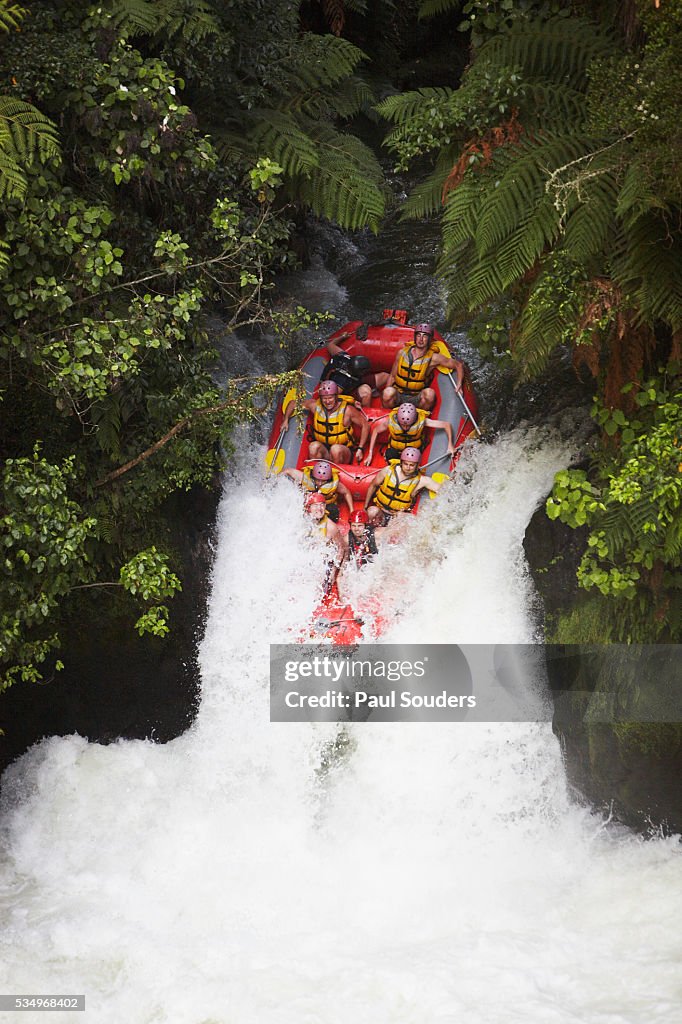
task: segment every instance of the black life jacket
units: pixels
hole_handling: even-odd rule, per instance
[[[374,527],[370,525],[366,525],[364,535],[362,539],[358,541],[350,528],[348,535],[349,553],[354,558],[357,569],[368,563],[378,551],[374,533]]]

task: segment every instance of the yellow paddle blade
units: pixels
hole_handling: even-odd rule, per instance
[[[265,461],[269,474],[270,472],[279,473],[283,469],[286,457],[286,454],[284,450],[280,448],[279,451],[273,448],[268,451],[265,457]]]
[[[449,479],[448,474],[440,472],[435,472],[430,476],[436,483],[441,483]],[[429,497],[433,499],[437,497],[437,494],[429,490]]]
[[[451,354],[446,344],[442,341],[433,342],[437,352],[447,358],[451,358]],[[448,374],[452,372],[451,370],[443,366],[438,366],[437,369],[439,372]]]
[[[285,412],[289,402],[295,400],[297,395],[296,387],[291,387],[287,392],[283,399],[282,406],[282,412]]]

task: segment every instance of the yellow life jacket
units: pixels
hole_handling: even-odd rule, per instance
[[[439,350],[437,345],[431,343],[422,356],[414,357],[412,344],[408,345],[400,352],[399,359],[395,375],[395,385],[398,390],[404,393],[418,394],[426,386],[430,371],[430,365],[433,357]]]
[[[334,467],[332,467],[332,479],[322,484],[318,483],[312,475],[312,466],[304,466],[302,471],[303,475],[301,485],[304,490],[310,492],[317,492],[323,495],[327,504],[334,503],[338,497],[339,471]]]
[[[425,420],[430,416],[428,411],[417,409],[418,418],[410,428],[404,429],[397,420],[397,410],[393,410],[388,418],[389,444],[395,451],[400,451],[409,446],[421,449],[424,439]]]
[[[323,444],[328,448],[332,445],[337,444],[351,446],[353,442],[353,433],[345,426],[344,417],[348,401],[341,398],[339,407],[332,412],[328,412],[318,400],[313,412],[312,439]]]
[[[409,511],[416,498],[415,489],[423,474],[419,471],[412,477],[401,481],[398,476],[399,461],[393,459],[390,464],[390,468],[380,485],[374,497],[374,502],[381,508],[390,513]]]
[[[318,522],[311,526],[309,533],[310,537],[320,536],[325,539],[327,539],[327,527],[331,521],[328,515],[325,512],[325,516]]]

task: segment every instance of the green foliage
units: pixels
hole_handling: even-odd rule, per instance
[[[3,568],[0,585],[0,660],[4,667],[0,680],[0,690],[18,680],[33,681],[40,678],[39,667],[57,643],[57,638],[47,627],[60,602],[89,571],[86,543],[97,523],[68,495],[75,476],[75,458],[71,456],[60,464],[52,464],[40,455],[40,446],[36,445],[31,457],[5,460],[2,478],[2,514],[0,522]]]
[[[168,631],[170,599],[180,584],[163,549],[159,508],[174,490],[214,484],[236,423],[255,415],[277,380],[214,382],[216,353],[207,336],[204,318],[213,303],[228,329],[269,319],[266,300],[273,273],[293,259],[287,248],[291,227],[282,194],[295,180],[269,152],[252,143],[262,110],[279,110],[321,130],[327,149],[317,158],[316,175],[332,156],[336,114],[355,110],[369,95],[359,82],[349,83],[347,72],[362,56],[351,44],[303,42],[285,2],[264,22],[257,3],[245,4],[111,2],[85,15],[76,0],[40,6],[25,23],[25,31],[7,37],[0,53],[0,79],[12,93],[0,101],[0,126],[9,125],[0,160],[14,159],[21,176],[4,187],[0,258],[7,257],[0,285],[0,436],[6,490],[0,538],[11,573],[2,595],[2,679],[35,680],[59,639],[60,620],[95,594],[116,595],[116,609],[134,608],[137,631],[162,636]],[[219,154],[210,140],[232,115],[241,141],[237,152]],[[300,58],[307,51],[330,59],[311,71]],[[243,26],[239,46],[233,43],[231,17]],[[64,157],[59,164],[54,125],[58,120]],[[360,151],[349,150],[343,168],[353,160],[359,176]],[[25,490],[41,488],[37,504],[25,499]],[[44,438],[45,458],[30,452]],[[329,202],[314,198],[321,212],[329,212]],[[347,216],[366,222],[356,208]]]
[[[629,418],[621,411],[596,403],[592,414],[611,441],[598,457],[590,478],[583,470],[565,470],[558,473],[546,508],[550,519],[559,519],[572,528],[589,526],[587,546],[578,571],[579,584],[587,590],[594,588],[622,608],[634,602],[637,615],[653,603],[659,610],[658,629],[664,631],[668,607],[679,604],[682,587],[682,484],[680,440],[682,436],[682,392],[671,392],[663,381],[649,380],[635,393],[636,417]],[[680,619],[671,617],[667,621],[670,639],[678,639]],[[638,632],[630,617],[626,619],[630,632],[619,638],[636,639]],[[645,613],[645,622],[650,626],[650,616]]]
[[[384,101],[379,110],[397,125],[385,140],[404,167],[417,156],[433,152],[439,155],[432,175],[409,197],[405,213],[419,217],[436,211],[439,186],[444,195],[442,254],[438,270],[447,288],[450,319],[457,324],[514,294],[519,312],[512,330],[514,359],[523,377],[543,371],[557,345],[601,345],[603,366],[628,329],[664,323],[673,334],[682,325],[682,272],[679,193],[680,90],[673,88],[680,74],[682,29],[670,13],[671,34],[648,41],[639,55],[624,52],[611,32],[576,17],[515,24],[508,31],[495,33],[481,46],[459,89],[423,91]],[[592,280],[612,281],[612,307],[619,303],[620,317],[599,315],[587,284]],[[457,141],[465,127],[469,138],[463,152]]]
[[[133,595],[138,597],[146,603],[172,597],[178,591],[182,589],[180,581],[176,575],[169,570],[168,557],[157,551],[157,547],[153,546],[148,549],[140,552],[120,569],[120,582],[124,589]],[[140,636],[148,633],[159,636],[168,634],[168,609],[166,605],[152,604],[137,621],[135,626]]]
[[[59,159],[59,149],[56,126],[33,106],[8,96],[0,96],[0,199],[23,198],[28,188],[27,173],[34,163]]]
[[[296,305],[294,308],[272,312],[272,324],[279,346],[285,352],[288,365],[295,365],[301,358],[300,348],[302,339],[306,338],[313,332],[319,332],[323,325],[333,318],[333,314],[328,312],[313,312],[301,305]]]
[[[220,28],[211,3],[205,0],[140,0],[103,0],[93,21],[107,29],[112,25],[120,36],[127,39],[142,36],[171,38],[179,34],[186,40],[199,41],[210,35],[219,35]]]
[[[510,27],[519,21],[532,22],[548,19],[555,16],[566,17],[570,13],[566,4],[560,0],[470,0],[462,4],[462,0],[422,0],[419,10],[419,18],[427,18],[442,14],[452,10],[461,10],[465,17],[459,24],[459,31],[470,31],[472,47],[477,47],[490,37]]]
[[[26,9],[15,3],[10,0],[0,0],[0,31],[9,32],[12,30],[17,30],[26,13]]]
[[[329,36],[320,37],[306,33],[299,39],[299,61],[292,69],[284,90],[276,89],[252,115],[244,118],[239,132],[231,131],[218,146],[220,153],[237,152],[267,157],[281,166],[284,179],[284,192],[291,200],[305,204],[316,214],[335,221],[352,230],[368,227],[377,232],[385,205],[382,169],[372,151],[354,135],[341,131],[335,122],[340,118],[347,119],[369,104],[373,96],[367,85],[353,75],[365,54],[345,40]]]

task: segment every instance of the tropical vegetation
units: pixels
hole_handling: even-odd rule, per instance
[[[576,370],[595,379],[595,417],[604,434],[591,468],[560,473],[547,511],[572,526],[590,525],[578,581],[585,589],[597,588],[611,608],[607,633],[612,639],[679,638],[682,541],[680,462],[679,373],[682,354],[682,3],[639,0],[634,4],[476,2],[461,4],[430,0],[421,6],[424,17],[459,8],[468,16],[460,27],[474,30],[472,59],[459,87],[418,89],[388,97],[378,108],[394,125],[386,141],[401,168],[429,159],[433,169],[407,200],[406,216],[440,215],[443,241],[438,271],[446,286],[451,324],[470,321],[487,354],[510,359],[521,382],[546,371],[562,352],[570,350]]]
[[[440,217],[443,244],[437,271],[445,285],[450,325],[465,324],[485,355],[511,366],[521,382],[552,371],[570,353],[576,372],[593,380],[600,441],[590,465],[558,475],[548,514],[586,533],[579,582],[606,607],[604,636],[678,638],[682,547],[680,519],[680,367],[682,332],[681,192],[682,0],[630,0],[625,4],[587,0],[411,0],[406,4],[360,0],[105,0],[86,9],[74,0],[0,0],[0,529],[3,569],[0,585],[0,686],[38,678],[58,658],[60,622],[98,594],[100,616],[109,605],[130,615],[140,633],[166,634],[170,601],[181,585],[177,558],[164,542],[163,511],[172,494],[214,483],[236,422],[257,414],[279,381],[245,376],[218,383],[207,315],[217,313],[227,329],[267,323],[280,336],[311,320],[306,310],[274,311],[270,296],[275,275],[296,263],[294,239],[310,217],[325,217],[350,230],[380,231],[388,196],[381,165],[357,126],[385,119],[387,150],[401,173],[409,168],[421,179],[404,206],[405,217]]]

